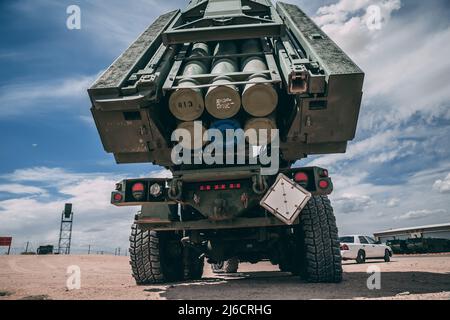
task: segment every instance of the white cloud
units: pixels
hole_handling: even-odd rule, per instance
[[[16,182],[38,182],[49,183],[68,184],[85,179],[91,177],[95,176],[97,174],[79,173],[74,173],[58,167],[53,168],[45,167],[30,167],[32,168],[18,169],[11,173],[2,175],[1,178]]]
[[[395,15],[408,3],[397,0],[341,0],[336,3],[319,9],[314,19],[324,31],[344,49],[361,67],[366,73],[363,107],[359,126],[366,129],[395,124],[412,116],[417,112],[433,116],[449,117],[450,92],[447,88],[447,79],[450,72],[450,60],[446,57],[450,56],[450,27],[436,27],[440,8],[427,3],[412,5],[413,9],[402,15]],[[377,5],[381,10],[382,21],[380,30],[369,30],[366,23],[368,18],[366,10],[371,5]],[[440,63],[424,63],[424,56],[429,58]]]
[[[398,140],[400,133],[398,129],[393,129],[377,133],[363,140],[353,143],[349,145],[346,153],[342,154],[332,154],[323,156],[312,161],[309,165],[316,166],[331,166],[335,165],[339,162],[345,162],[365,159],[370,162],[375,163],[381,163],[406,155],[401,151],[410,147],[412,142]]]
[[[58,239],[60,216],[65,203],[73,203],[74,219],[73,246],[76,252],[90,244],[100,250],[104,250],[119,247],[126,248],[131,224],[138,207],[116,207],[110,204],[110,196],[116,183],[124,178],[124,175],[103,173],[92,173],[72,172],[59,168],[37,167],[33,168],[20,169],[0,177],[5,180],[22,182],[19,184],[0,184],[0,189],[10,190],[12,185],[17,197],[0,201],[0,233],[13,235],[16,243],[31,241],[36,246],[49,243],[56,244]],[[171,174],[166,170],[162,169],[149,172],[145,177],[166,177]],[[36,196],[44,193],[52,196],[40,197]],[[40,188],[33,186],[37,184],[44,186]],[[24,190],[28,192],[18,192]],[[55,193],[52,189],[56,189]]]
[[[328,6],[324,6],[318,9],[316,17],[314,17],[315,22],[329,35],[347,50],[353,53],[357,53],[369,46],[373,40],[377,39],[379,33],[370,31],[367,26],[370,15],[368,11],[369,7],[375,5],[380,11],[380,21],[382,29],[388,23],[393,12],[400,9],[400,0],[341,0],[338,2]]]
[[[91,115],[87,116],[86,115],[83,115],[79,116],[79,118],[83,123],[90,127],[95,128],[96,128],[96,125],[94,119]]]
[[[80,3],[82,18],[81,30],[72,32],[71,35],[79,35],[80,45],[92,47],[97,54],[106,57],[108,62],[101,67],[105,69],[160,15],[186,5],[187,4],[180,1],[133,0],[133,5],[124,10],[122,0],[111,0],[95,1],[87,0]],[[62,78],[42,79],[42,77],[24,82],[0,87],[0,118],[15,117],[25,114],[38,114],[65,108],[72,108],[75,104],[80,106],[80,110],[88,111],[89,107],[88,95],[86,91],[101,73],[100,69],[98,74],[68,75]],[[40,1],[24,0],[10,5],[15,9],[15,14],[30,23],[45,23],[50,28],[65,28],[65,19],[66,9],[69,4],[64,1],[54,0],[44,0]],[[35,57],[42,58],[46,54],[20,51],[18,52],[0,52],[0,59],[19,56],[27,58],[27,65]],[[64,34],[64,39],[57,38],[49,41],[69,42],[71,38]],[[85,123],[87,118],[78,118]],[[42,12],[46,13],[44,22]]]
[[[41,112],[55,109],[67,106],[67,103],[61,103],[61,100],[70,101],[74,99],[87,99],[87,89],[94,81],[98,75],[80,76],[62,79],[55,81],[35,81],[27,83],[9,85],[0,87],[0,117],[16,116],[25,112]],[[38,109],[35,108],[39,105]]]
[[[82,92],[84,92],[95,79],[96,75],[92,76],[82,76],[63,79],[57,82],[43,84],[37,83],[28,83],[20,85],[13,85],[2,87],[1,96],[3,100],[17,102],[15,101],[33,100],[51,98],[60,98],[77,96]]]
[[[129,228],[123,228],[124,224],[131,225],[133,213],[137,210],[133,207],[123,208],[114,207],[110,203],[110,194],[116,182],[123,178],[118,175],[95,173],[71,173],[59,168],[32,168],[23,170],[17,170],[16,180],[25,181],[33,184],[38,183],[56,188],[59,195],[54,194],[50,197],[36,197],[32,196],[20,197],[0,201],[0,224],[2,233],[13,235],[17,244],[28,240],[33,241],[35,245],[49,243],[56,244],[58,239],[59,222],[61,212],[66,202],[73,203],[75,224],[73,238],[75,247],[81,247],[88,243],[106,248],[117,246],[125,246]],[[93,235],[86,235],[86,230],[96,227],[102,230]],[[37,193],[41,189],[28,186],[26,190]],[[54,184],[57,179],[61,180]],[[14,177],[13,173],[9,177]]]
[[[447,211],[443,209],[438,209],[432,210],[424,209],[422,210],[417,210],[409,211],[399,216],[394,217],[394,219],[400,220],[404,220],[419,219],[443,213],[446,213]]]
[[[435,191],[431,187],[438,177],[442,177],[444,172],[448,172],[450,163],[435,163],[434,168],[417,171],[404,180],[396,184],[386,184],[381,181],[377,183],[369,178],[370,167],[356,164],[343,167],[337,175],[334,170],[329,171],[334,185],[334,191],[330,196],[338,222],[340,234],[361,233],[369,234],[379,229],[399,228],[411,225],[410,221],[420,220],[420,224],[433,224],[447,222],[448,216],[441,209],[446,208],[450,205],[448,196]],[[364,169],[369,171],[360,171]]]
[[[47,192],[46,190],[38,187],[24,185],[22,184],[1,184],[0,187],[0,193],[19,194],[23,194],[21,195],[27,194],[31,195],[36,194],[46,194]]]
[[[186,6],[188,2],[168,0],[164,1],[148,0],[133,0],[133,5],[124,10],[122,1],[117,0],[97,1],[89,1],[81,6],[83,17],[82,26],[82,30],[87,32],[93,44],[101,49],[106,47],[109,51],[118,54],[118,50],[124,50],[160,15]]]
[[[123,10],[121,1],[114,0],[107,3],[95,1],[90,2],[87,14],[85,16],[85,20],[83,26],[87,30],[92,33],[92,39],[117,49],[118,46],[125,48],[129,46],[158,16],[169,11],[176,9],[177,7],[169,1],[161,2],[162,1],[135,0],[132,6],[128,7],[127,10]]]
[[[153,178],[172,178],[173,176],[171,171],[170,170],[162,169],[160,170],[151,172],[150,175]],[[148,174],[147,176],[149,176]]]
[[[96,172],[92,173],[72,172],[59,167],[29,167],[31,168],[17,169],[10,173],[1,175],[0,178],[15,182],[41,183],[45,185],[55,185],[59,187],[71,186],[75,183],[79,183],[84,181],[88,181],[102,177],[108,177],[109,173],[100,173]],[[170,178],[171,176],[171,171],[162,168],[158,169],[142,174],[141,177]],[[117,180],[124,179],[126,175],[118,175],[116,174],[112,176]],[[60,189],[63,190],[71,190],[69,189]]]
[[[396,207],[400,204],[401,200],[397,198],[393,198],[389,199],[387,203],[386,202],[387,207],[392,208]]]
[[[450,191],[450,172],[446,177],[446,178],[442,180],[440,179],[435,181],[433,185],[433,189],[436,190],[441,193],[449,193]]]
[[[336,209],[343,214],[354,213],[362,213],[366,210],[371,207],[374,202],[369,196],[365,195],[353,194],[346,193],[338,197],[334,197],[334,202]]]

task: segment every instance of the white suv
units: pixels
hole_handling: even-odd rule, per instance
[[[383,259],[387,262],[389,262],[392,255],[392,249],[388,246],[376,241],[372,238],[367,236],[359,235],[349,235],[340,237],[340,247],[341,253],[343,260],[356,260],[357,263],[364,263],[366,259]]]

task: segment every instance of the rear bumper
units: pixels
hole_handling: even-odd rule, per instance
[[[116,184],[116,190],[111,193],[111,203],[116,206],[135,206],[156,203],[174,204],[179,203],[190,205],[194,207],[198,207],[193,195],[202,196],[203,199],[208,198],[210,193],[237,193],[233,196],[227,196],[227,198],[239,198],[244,193],[257,204],[276,179],[276,176],[261,176],[265,183],[265,188],[261,189],[260,187],[255,186],[256,181],[260,181],[260,172],[258,168],[249,167],[223,168],[182,171],[174,173],[174,178],[170,179],[159,179],[151,178],[129,179],[124,180]],[[293,180],[295,174],[301,171],[306,173],[308,177],[307,184],[302,186],[313,195],[329,195],[333,190],[333,185],[327,170],[317,167],[302,167],[304,168],[283,169],[279,171]],[[144,185],[143,192],[139,198],[134,197],[132,191],[132,186],[138,182]],[[159,185],[161,192],[153,196],[148,193],[153,185]],[[230,186],[239,185],[240,191]],[[321,182],[326,182],[326,187],[321,187]],[[203,211],[201,207],[196,209]],[[207,187],[211,189],[202,189]]]
[[[144,228],[155,230],[190,230],[238,228],[246,228],[284,225],[284,223],[269,215],[260,205],[261,200],[275,181],[276,177],[270,176],[263,176],[249,168],[242,168],[231,171],[225,168],[219,169],[201,170],[194,172],[179,172],[171,179],[158,179],[146,178],[124,180],[116,185],[116,191],[112,192],[111,203],[117,206],[126,206],[141,205],[142,209],[136,220],[138,224]],[[282,170],[288,179],[295,180],[295,175],[301,172],[307,177],[304,188],[313,195],[326,195],[332,192],[333,186],[327,170],[316,167],[301,168]],[[183,206],[182,215],[187,214],[186,218],[181,216],[182,222],[178,222],[178,214],[174,213],[164,216],[161,212],[163,206],[175,208],[178,203]],[[320,183],[326,181],[325,187]]]
[[[341,250],[341,255],[343,260],[356,260],[356,255],[349,250]]]
[[[177,231],[200,230],[210,230],[231,229],[244,228],[267,227],[287,226],[286,224],[274,217],[243,218],[236,218],[231,220],[219,221],[213,221],[206,219],[193,221],[179,222],[163,222],[150,218],[144,218],[144,217],[135,221],[138,226],[143,230],[164,231]],[[298,219],[297,221],[293,224],[298,224]]]

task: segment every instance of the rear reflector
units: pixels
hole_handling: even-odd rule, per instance
[[[123,197],[120,193],[115,193],[113,197],[113,198],[115,202],[119,202],[122,201]]]
[[[320,180],[319,183],[319,187],[322,189],[327,189],[329,186],[329,182],[326,180]]]

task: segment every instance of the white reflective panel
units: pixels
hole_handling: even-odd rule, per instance
[[[287,177],[283,174],[280,174],[273,186],[269,190],[260,203],[261,206],[273,214],[282,221],[289,225],[294,223],[303,208],[304,208],[311,197],[311,194],[306,190]]]

